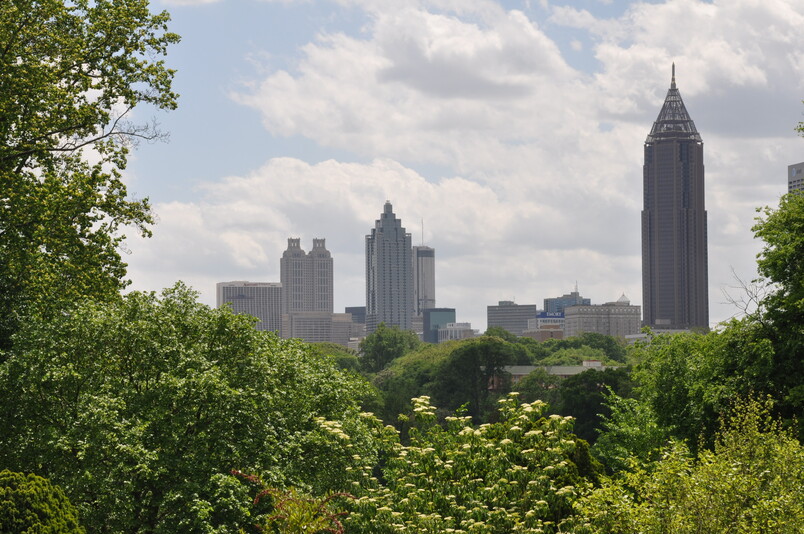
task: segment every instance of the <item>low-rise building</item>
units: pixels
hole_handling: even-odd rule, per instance
[[[625,338],[626,336],[639,333],[641,329],[641,306],[631,305],[629,299],[623,294],[617,301],[598,305],[571,306],[564,309],[565,317],[564,332],[565,338],[573,337],[585,332],[602,334],[617,337]]]

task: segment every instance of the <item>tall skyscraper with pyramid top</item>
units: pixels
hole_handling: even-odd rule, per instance
[[[675,66],[673,65],[671,83],[664,103],[644,144],[642,234],[643,296],[643,324],[658,329],[678,329],[707,328],[709,324],[708,297],[707,220],[704,197],[704,172],[703,141],[685,107],[675,82]]]

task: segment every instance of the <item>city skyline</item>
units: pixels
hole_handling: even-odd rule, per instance
[[[756,206],[773,205],[786,189],[787,166],[804,160],[804,142],[792,130],[802,118],[804,44],[800,38],[804,7],[799,1],[716,2],[668,0],[649,3],[587,0],[542,2],[469,0],[455,4],[424,0],[413,2],[269,2],[223,0],[205,3],[152,1],[153,8],[171,11],[170,29],[182,35],[182,42],[168,51],[166,65],[177,69],[175,90],[181,94],[177,111],[156,116],[171,142],[139,145],[124,176],[132,196],[150,197],[157,220],[150,241],[129,234],[126,244],[131,289],[158,290],[181,279],[201,292],[201,301],[214,305],[214,283],[221,280],[279,280],[277,261],[290,235],[309,241],[324,235],[335,260],[334,310],[363,303],[364,235],[388,198],[418,244],[424,219],[423,243],[438,250],[437,305],[457,308],[458,319],[485,329],[485,306],[503,300],[532,304],[566,292],[578,281],[582,294],[598,304],[625,294],[636,304],[642,300],[640,235],[643,141],[665,96],[669,64],[675,61],[685,103],[705,137],[709,255],[710,324],[736,313],[720,291],[736,285],[731,269],[746,281],[755,278],[755,256],[760,247],[751,234]],[[135,121],[147,121],[152,113],[138,108]]]

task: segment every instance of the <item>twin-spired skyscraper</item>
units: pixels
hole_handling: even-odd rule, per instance
[[[642,216],[643,324],[658,329],[676,329],[707,328],[709,324],[708,296],[707,219],[704,198],[704,177],[703,142],[683,103],[675,82],[675,66],[673,65],[671,84],[660,112],[644,144],[643,188],[644,206]]]

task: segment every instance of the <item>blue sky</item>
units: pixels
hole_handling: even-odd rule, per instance
[[[640,225],[642,145],[669,87],[671,62],[676,61],[678,87],[704,141],[709,232],[710,316],[714,324],[738,312],[723,294],[735,285],[733,274],[752,280],[758,246],[750,232],[757,206],[774,205],[786,187],[786,165],[804,161],[804,141],[792,132],[804,109],[804,4],[798,0],[650,1],[339,0],[335,1],[152,0],[153,10],[167,9],[183,42],[170,49],[166,62],[177,71],[174,88],[181,94],[179,109],[166,114],[140,108],[136,116],[144,121],[155,115],[171,141],[139,146],[126,173],[131,193],[151,198],[159,221],[150,240],[129,239],[129,271],[133,289],[158,290],[180,279],[199,290],[203,301],[214,305],[214,283],[228,280],[279,281],[279,259],[289,237],[300,237],[308,250],[314,237],[325,238],[335,261],[335,309],[364,304],[363,241],[388,199],[414,239],[436,248],[437,305],[457,308],[458,319],[484,330],[486,306],[502,299],[531,304],[570,291],[577,281],[581,293],[596,303],[615,300],[623,293],[641,305]]]

